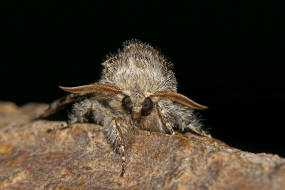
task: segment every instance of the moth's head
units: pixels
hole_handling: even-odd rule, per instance
[[[125,92],[118,87],[108,84],[93,83],[93,84],[86,85],[75,87],[59,87],[63,90],[72,93],[85,95],[88,94],[105,94],[108,98],[113,96],[119,97],[119,103],[123,109],[126,113],[130,114],[132,119],[137,121],[144,117],[150,115],[155,108],[156,104],[163,99],[167,99],[179,103],[192,109],[196,109],[200,110],[202,109],[206,109],[207,107],[197,103],[183,95],[175,92],[169,91],[159,91],[152,94],[143,95],[139,93],[135,93],[130,94]]]
[[[149,97],[139,96],[140,95],[134,96],[124,95],[124,96],[121,101],[121,105],[125,112],[126,112],[130,114],[132,119],[137,121],[141,120],[142,117],[146,117],[147,116],[152,112],[154,108],[154,104],[153,100]]]

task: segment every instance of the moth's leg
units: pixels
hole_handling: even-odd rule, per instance
[[[210,136],[204,128],[199,119],[198,116],[193,113],[193,110],[190,110],[186,109],[182,112],[183,113],[176,116],[178,122],[178,126],[179,128],[182,132],[186,129],[187,129],[196,134],[201,136],[205,136],[210,137]]]
[[[115,151],[121,155],[121,159],[122,163],[121,162],[122,167],[121,174],[119,175],[123,176],[125,172],[126,164],[126,154],[125,150],[126,144],[124,136],[128,134],[126,133],[129,133],[129,127],[131,126],[127,126],[123,119],[118,117],[113,117],[111,121],[107,127],[106,125],[105,132],[106,138],[113,147]]]
[[[69,128],[75,123],[82,123],[88,121],[86,115],[91,112],[93,108],[93,105],[91,101],[87,99],[84,100],[79,102],[78,102],[74,104],[73,105],[71,113],[68,115],[69,119],[66,123],[61,126],[58,129],[62,130],[68,128]],[[49,132],[53,130],[55,129],[50,129],[48,130]]]
[[[69,117],[68,124],[70,125],[76,123],[80,123],[89,122],[87,121],[91,118],[88,118],[89,113],[93,113],[91,112],[95,109],[93,103],[95,101],[88,100],[90,99],[86,99],[84,100],[74,104],[73,105],[71,113],[67,116]]]
[[[210,135],[204,129],[202,124],[201,124],[199,119],[196,114],[193,113],[193,110],[186,107],[180,104],[173,104],[172,102],[164,101],[159,101],[161,102],[157,103],[158,107],[158,114],[160,117],[163,123],[169,123],[168,125],[166,124],[165,125],[167,129],[171,127],[172,129],[175,128],[180,129],[178,130],[182,132],[186,130],[185,129],[189,130],[197,135],[210,137]],[[164,107],[168,107],[167,111],[163,109]]]
[[[171,124],[168,120],[166,116],[165,115],[164,111],[163,110],[158,103],[157,105],[156,103],[156,108],[159,116],[162,122],[170,134],[175,134],[175,133]]]
[[[201,124],[200,125],[199,121],[193,120],[192,122],[187,125],[183,126],[182,127],[186,129],[188,128],[189,129],[193,132],[197,134],[197,135],[211,137],[211,135],[207,133],[205,133],[207,132],[203,130]]]

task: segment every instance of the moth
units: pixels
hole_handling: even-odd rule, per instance
[[[177,131],[183,131],[187,129],[200,135],[207,136],[199,120],[193,111],[198,110],[206,109],[207,107],[197,103],[183,95],[177,92],[177,82],[173,71],[172,70],[173,64],[166,60],[160,52],[151,46],[136,40],[131,40],[123,43],[123,48],[113,55],[108,56],[102,64],[103,68],[102,75],[99,81],[91,84],[73,87],[59,87],[70,94],[51,103],[46,110],[36,117],[38,119],[45,118],[63,108],[69,104],[73,104],[68,123],[71,124],[79,122],[93,122],[103,126],[106,139],[117,153],[121,155],[122,167],[121,176],[125,173],[126,161],[126,154],[125,150],[126,144],[125,138],[129,135],[133,135],[135,129],[147,130],[153,132],[157,132],[173,134]]]

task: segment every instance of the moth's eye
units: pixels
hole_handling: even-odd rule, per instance
[[[149,115],[153,107],[153,103],[151,99],[148,97],[143,101],[142,106],[141,113],[144,117],[145,116]]]
[[[125,96],[122,100],[122,105],[125,110],[129,112],[133,111],[132,110],[133,105],[130,97],[129,96]]]

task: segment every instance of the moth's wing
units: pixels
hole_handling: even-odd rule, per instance
[[[50,104],[49,104],[47,108],[40,113],[35,115],[32,119],[33,120],[37,120],[47,118],[52,115],[64,109],[69,105],[73,103],[81,100],[85,98],[90,95],[73,94],[69,94],[67,95],[62,97],[56,100]]]

